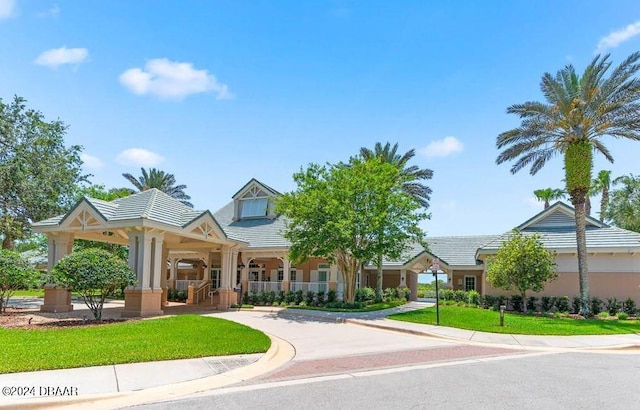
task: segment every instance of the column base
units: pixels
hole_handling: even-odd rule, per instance
[[[44,298],[44,304],[40,308],[40,312],[47,312],[58,313],[69,312],[73,310],[73,306],[71,303],[71,293],[66,288],[58,287],[48,284],[44,286],[45,293]]]
[[[165,286],[166,287],[162,287],[162,299],[161,297],[162,302],[162,306],[168,306],[168,290],[169,288]]]
[[[217,293],[218,297],[218,301],[217,310],[229,310],[230,305],[238,303],[237,298],[238,292],[228,289],[219,289]]]
[[[290,282],[288,281],[282,281],[281,284],[281,290],[285,292],[289,291],[290,289]]]
[[[159,316],[165,314],[162,310],[162,303],[163,289],[125,289],[125,306],[121,316],[124,317],[140,317]]]

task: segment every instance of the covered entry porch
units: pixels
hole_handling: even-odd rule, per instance
[[[170,256],[186,252],[216,255],[220,265],[220,285],[218,289],[218,308],[225,309],[236,301],[233,285],[238,254],[247,243],[228,238],[209,211],[195,211],[157,189],[152,189],[110,202],[84,197],[66,214],[33,224],[33,231],[47,235],[48,241],[48,270],[52,268],[60,259],[72,252],[74,240],[79,239],[123,245],[128,247],[128,262],[137,279],[136,286],[125,289],[125,305],[121,316],[136,317],[161,315],[166,304],[168,284],[167,269]],[[45,287],[45,303],[40,310],[51,312],[62,312],[72,310],[69,291],[50,284]]]

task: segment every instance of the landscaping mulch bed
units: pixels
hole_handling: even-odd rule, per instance
[[[0,327],[5,328],[22,328],[31,329],[80,327],[87,326],[97,326],[123,322],[136,319],[107,318],[100,320],[95,320],[91,317],[84,318],[80,318],[72,313],[66,314],[52,314],[44,313],[30,309],[7,308],[5,313],[0,314]]]

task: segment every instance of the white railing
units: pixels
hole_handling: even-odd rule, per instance
[[[250,281],[248,285],[248,293],[254,292],[269,291],[279,291],[282,289],[281,282],[270,282]]]
[[[207,280],[176,280],[175,283],[175,289],[179,291],[187,291],[190,284],[197,288],[200,287],[203,283],[208,282]]]
[[[329,282],[290,282],[290,289],[293,291],[297,291],[301,290],[304,294],[309,291],[316,293],[322,292],[326,294],[329,289]]]

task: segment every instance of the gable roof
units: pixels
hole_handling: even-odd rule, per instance
[[[210,215],[215,220],[209,211],[200,211],[192,209],[173,197],[157,189],[154,188],[125,197],[116,199],[109,202],[93,198],[85,197],[78,201],[72,209],[65,214],[31,224],[34,228],[43,227],[49,227],[59,225],[77,209],[84,204],[97,212],[109,223],[143,219],[156,222],[178,228],[182,228],[204,215]],[[220,230],[221,235],[225,235],[224,231]]]
[[[518,230],[524,230],[531,229],[535,230],[542,227],[573,227],[575,230],[575,209],[561,201],[559,201],[535,215],[517,227]],[[603,227],[607,227],[608,225],[590,216],[586,216],[586,222],[587,226]]]
[[[249,181],[232,196],[232,199],[235,199],[249,187],[252,185],[256,185],[262,189],[264,191],[274,196],[281,195],[278,191],[263,183],[254,178],[253,178]]]

